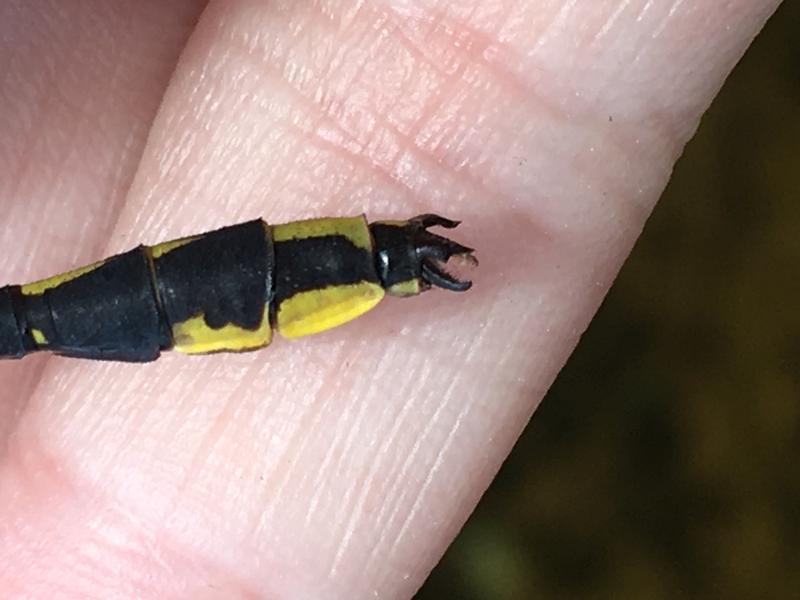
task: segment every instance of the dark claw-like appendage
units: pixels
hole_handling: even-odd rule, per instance
[[[458,226],[459,222],[434,214],[421,214],[407,221],[379,221],[371,224],[370,229],[375,244],[376,264],[381,282],[385,289],[391,290],[398,284],[411,281],[417,281],[419,285],[417,293],[433,286],[452,291],[465,291],[471,287],[471,281],[463,281],[446,271],[446,265],[451,258],[458,258],[469,265],[476,265],[477,261],[473,254],[473,249],[440,235],[428,231],[428,227],[440,227],[452,229]]]
[[[435,226],[439,226],[450,229],[457,227],[460,223],[460,221],[451,220],[436,214],[429,213],[425,214],[419,215],[409,220],[410,223],[417,225],[424,229]]]
[[[435,264],[428,261],[423,261],[422,266],[422,276],[424,280],[430,284],[447,290],[460,292],[465,291],[471,288],[472,282],[468,280],[460,280],[455,278],[442,269],[438,268]]]
[[[463,257],[469,262],[474,264],[477,262],[473,255],[473,249],[449,239],[427,231],[428,227],[439,226],[450,229],[455,228],[460,222],[434,214],[424,214],[413,218],[408,222],[420,228],[414,236],[416,253],[421,265],[421,273],[423,281],[434,286],[453,291],[467,291],[473,283],[468,280],[460,280],[445,271],[443,267],[451,257]]]

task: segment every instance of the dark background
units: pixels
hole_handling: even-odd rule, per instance
[[[592,324],[479,507],[419,594],[417,599],[637,598],[800,598],[800,338],[800,2],[789,0],[780,8],[732,74],[676,168],[674,176],[635,249]]]

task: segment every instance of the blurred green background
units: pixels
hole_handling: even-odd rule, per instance
[[[800,227],[800,2],[786,0],[732,74],[683,156],[662,199],[606,301],[478,509],[418,595],[418,600],[446,598],[480,599],[593,598],[800,598]]]

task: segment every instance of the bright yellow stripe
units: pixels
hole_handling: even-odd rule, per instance
[[[156,259],[175,249],[183,246],[203,236],[191,236],[165,242],[149,247],[152,258]]]
[[[35,342],[39,345],[43,345],[47,344],[46,338],[43,332],[39,329],[31,328],[31,334]]]
[[[83,275],[92,271],[105,263],[105,261],[100,261],[95,263],[88,265],[48,278],[27,284],[21,286],[21,293],[27,295],[36,295],[44,293],[47,290],[52,289],[64,283],[75,279]]]
[[[202,315],[177,324],[173,327],[172,331],[175,342],[174,348],[180,352],[188,354],[201,354],[219,351],[241,351],[264,347],[271,342],[272,332],[268,319],[262,317],[262,322],[257,330],[248,330],[234,324],[229,324],[217,329],[212,328],[207,325]]]
[[[298,221],[272,226],[273,240],[278,242],[336,235],[346,237],[356,246],[368,250],[372,250],[372,240],[366,219],[363,214],[355,217],[322,218]]]
[[[277,329],[284,337],[295,338],[317,333],[337,326],[356,318],[376,306],[384,296],[385,292],[380,285],[369,282],[334,286],[298,293],[283,301],[278,308],[277,317]]]

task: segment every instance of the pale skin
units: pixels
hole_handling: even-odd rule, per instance
[[[462,295],[434,291],[412,300],[389,300],[358,321],[311,339],[277,342],[262,352],[194,358],[171,353],[149,365],[104,364],[41,356],[0,366],[0,596],[40,598],[408,598],[419,587],[467,518],[597,309],[666,183],[673,165],[724,79],[778,3],[774,0],[508,0],[340,2],[178,1],[5,1],[0,4],[0,272],[4,284],[45,276],[130,248],[261,216],[274,223],[306,217],[365,213],[374,220],[434,211],[465,222],[453,237],[478,249],[474,290]]]

